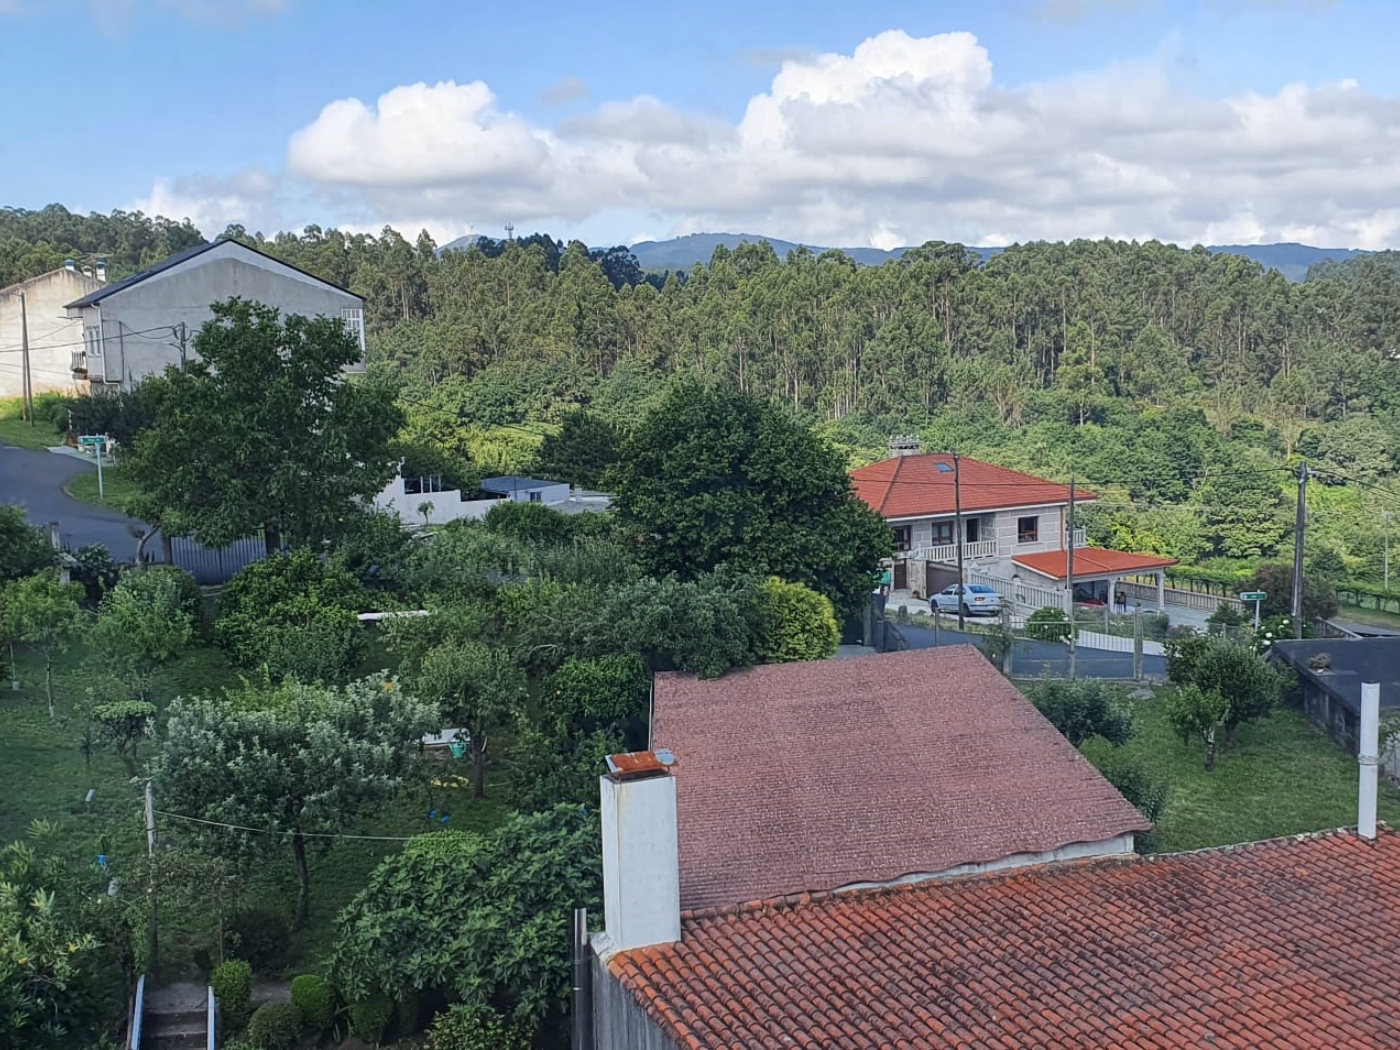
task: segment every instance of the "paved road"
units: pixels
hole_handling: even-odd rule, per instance
[[[118,562],[134,559],[136,540],[130,530],[142,526],[118,511],[73,500],[62,487],[76,475],[95,470],[95,464],[70,456],[31,450],[0,444],[0,502],[23,505],[30,523],[47,527],[50,522],[59,521],[62,542],[71,549],[94,543],[103,543]]]
[[[1056,677],[1068,676],[1069,670],[1068,652],[1065,644],[1018,639],[1013,657],[1013,674],[1018,677],[1037,677],[1043,674]],[[1081,678],[1132,679],[1132,654],[1082,648],[1076,653],[1076,672]],[[941,627],[936,634],[931,628],[912,625],[900,625],[896,627],[911,648],[926,648],[945,645],[970,644],[979,647],[983,637]],[[1149,677],[1166,677],[1166,662],[1162,656],[1144,656],[1143,665],[1144,674]]]

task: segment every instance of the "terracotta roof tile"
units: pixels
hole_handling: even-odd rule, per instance
[[[948,455],[916,455],[891,458],[853,471],[850,475],[857,495],[885,518],[899,518],[951,514],[955,512],[954,476],[952,470],[952,457]],[[961,456],[958,470],[963,512],[982,512],[996,509],[1065,504],[1069,498],[1068,487],[1026,474]],[[1076,493],[1076,502],[1089,502],[1097,499],[1093,493],[1080,489]]]
[[[1383,827],[1375,843],[1338,832],[1149,859],[1058,865],[1008,874],[822,896],[797,902],[691,913],[684,918],[682,942],[614,955],[608,967],[684,1049],[705,1050],[767,1046],[846,1046],[861,1050],[900,1046],[916,1050],[953,1047],[1243,1048],[1380,1050],[1400,1046],[1400,997],[1395,994],[1395,965],[1400,956],[1400,835]]]
[[[1127,572],[1150,571],[1178,564],[1176,559],[1152,555],[1131,553],[1094,547],[1076,547],[1074,554],[1076,578]],[[1012,560],[1017,564],[1058,580],[1066,579],[1068,564],[1068,552],[1062,550],[1015,555]]]
[[[675,752],[682,907],[729,905],[949,869],[1147,830],[1147,821],[973,647],[957,646],[843,660],[761,666],[709,681],[671,673],[656,676],[654,743]]]

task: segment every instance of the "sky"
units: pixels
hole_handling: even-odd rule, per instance
[[[1092,236],[1211,244],[1298,241],[1326,247],[1400,248],[1400,65],[1392,60],[1400,12],[1395,0],[726,0],[682,4],[514,0],[0,0],[0,206],[39,208],[54,201],[80,212],[131,209],[193,221],[210,237],[234,221],[267,234],[314,224],[375,233],[390,224],[411,238],[425,228],[441,243],[463,234],[543,231],[601,246],[701,232],[745,232],[826,246],[887,248],[937,239],[982,245]]]

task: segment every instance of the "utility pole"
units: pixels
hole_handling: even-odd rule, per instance
[[[967,603],[964,585],[963,525],[960,495],[960,455],[953,451],[955,510],[955,546],[957,570],[958,596],[958,621],[959,631],[965,631],[965,610]]]
[[[31,426],[35,425],[33,406],[32,376],[31,372],[29,346],[27,330],[27,310],[26,297],[24,293],[19,293],[21,328],[22,372],[22,394],[24,401],[24,410],[25,416]]]
[[[180,322],[178,335],[180,346],[180,362],[182,371],[187,370],[187,328],[185,322]]]
[[[1384,590],[1389,593],[1389,562],[1390,526],[1394,517],[1393,512],[1383,511],[1381,517],[1384,533]]]
[[[1069,486],[1069,496],[1067,522],[1067,572],[1068,610],[1070,623],[1069,632],[1069,678],[1074,679],[1076,675],[1077,644],[1074,605],[1074,521],[1075,499],[1075,478],[1071,475]]]
[[[1304,554],[1306,515],[1306,486],[1310,473],[1305,463],[1301,463],[1299,469],[1298,478],[1294,557],[1291,604],[1291,613],[1296,638],[1300,640],[1303,636],[1303,617],[1302,612],[1303,590]]]

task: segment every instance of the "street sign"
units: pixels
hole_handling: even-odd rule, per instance
[[[104,446],[107,440],[106,436],[92,435],[85,435],[78,438],[78,442],[81,447],[91,447],[95,448]]]
[[[1267,599],[1267,592],[1258,591],[1242,592],[1239,597],[1243,601],[1250,601],[1261,602]]]

